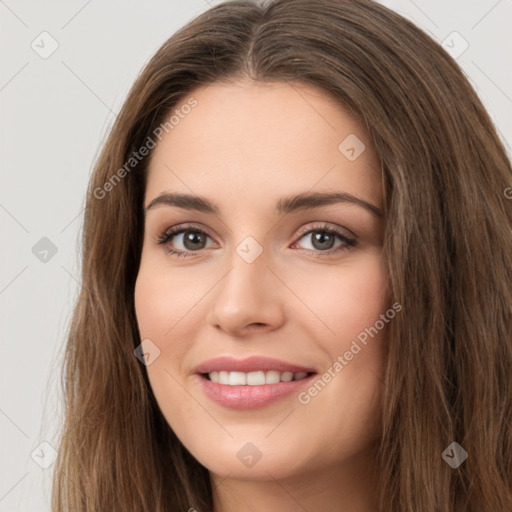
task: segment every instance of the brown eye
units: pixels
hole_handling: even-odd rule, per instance
[[[192,251],[204,248],[205,243],[207,235],[205,233],[198,231],[188,230],[182,232],[184,236],[183,237],[182,242],[184,246],[187,250],[192,250]]]

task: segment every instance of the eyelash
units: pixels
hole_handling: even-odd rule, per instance
[[[357,245],[357,241],[342,234],[342,233],[326,224],[314,226],[306,232],[299,236],[298,241],[307,235],[315,232],[319,232],[337,236],[344,243],[340,247],[326,251],[318,251],[307,250],[305,251],[316,253],[312,255],[316,257],[328,256],[349,250]],[[176,236],[180,234],[188,231],[200,234],[212,238],[204,230],[191,226],[175,226],[168,229],[157,238],[157,244],[165,246]],[[166,247],[166,252],[172,256],[188,258],[193,257],[191,254],[200,252],[202,250],[192,251],[181,251]]]

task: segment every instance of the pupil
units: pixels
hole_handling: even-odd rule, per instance
[[[316,248],[321,249],[328,249],[332,248],[334,237],[328,233],[324,233],[318,232],[313,236],[313,244]],[[329,240],[325,246],[325,240]],[[317,242],[319,242],[319,246],[317,246]]]
[[[196,249],[199,248],[193,245],[199,243],[201,243],[202,236],[200,233],[193,231],[189,231],[185,233],[184,240],[184,245],[189,249]]]

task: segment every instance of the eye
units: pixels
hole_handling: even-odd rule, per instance
[[[164,246],[167,253],[179,257],[194,257],[194,252],[199,252],[204,249],[208,238],[212,238],[204,230],[191,226],[175,226],[168,229],[161,235],[157,238],[157,243]],[[336,229],[326,224],[322,224],[318,226],[314,226],[300,236],[298,240],[309,238],[311,248],[301,247],[316,256],[325,256],[335,254],[347,250],[357,245],[357,241],[345,235]],[[184,249],[177,249],[174,247],[176,243],[181,244]],[[335,248],[334,246],[337,238],[339,243]],[[298,245],[298,241],[290,247]],[[177,242],[173,239],[178,238]]]
[[[330,255],[336,253],[355,247],[358,244],[356,240],[345,235],[336,229],[324,224],[311,228],[305,233],[300,236],[299,240],[305,239],[310,241],[309,242],[310,247],[306,247],[305,249],[314,253],[314,256]],[[334,248],[337,238],[339,240],[339,244]],[[294,245],[298,243],[297,241]]]
[[[165,246],[166,251],[170,254],[180,257],[188,257],[190,256],[189,252],[196,252],[205,248],[204,244],[209,236],[205,231],[191,226],[178,226],[167,229],[158,239],[157,243]],[[178,237],[182,237],[180,243],[184,246],[184,250],[171,248],[171,240],[173,246],[176,242],[172,240]]]

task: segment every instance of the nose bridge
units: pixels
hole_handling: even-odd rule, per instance
[[[227,294],[226,299],[230,297],[239,299],[242,301],[240,305],[256,300],[261,300],[266,294],[265,286],[268,286],[268,272],[267,265],[269,264],[267,250],[252,236],[246,236],[237,244],[233,246],[232,252],[228,257],[229,272],[225,277],[222,289]]]
[[[226,262],[230,268],[218,284],[217,292],[214,298],[211,311],[213,312],[212,321],[227,330],[235,331],[253,323],[274,325],[282,319],[282,303],[277,296],[279,294],[277,282],[273,283],[276,279],[267,267],[271,266],[269,248],[265,249],[253,236],[246,236],[234,247]]]

